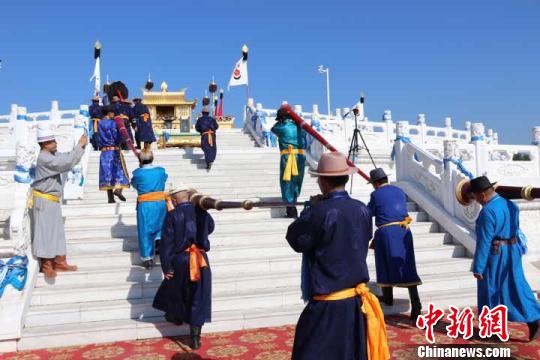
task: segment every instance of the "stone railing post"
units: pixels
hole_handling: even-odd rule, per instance
[[[492,144],[493,144],[493,139],[494,133],[493,129],[488,129],[486,135],[487,135],[486,138],[487,143]]]
[[[17,121],[18,110],[18,106],[16,104],[12,104],[11,107],[9,122],[10,123],[9,128],[11,136],[14,136],[15,132],[16,125]]]
[[[440,191],[440,197],[445,209],[450,215],[455,216],[456,214],[455,208],[456,204],[454,195],[455,191],[453,184],[454,175],[457,170],[456,165],[448,160],[454,158],[458,158],[458,144],[456,140],[451,140],[447,139],[443,141],[444,164],[443,173],[441,174],[442,184]]]
[[[427,131],[426,118],[425,114],[418,114],[417,117],[417,125],[418,125],[420,129],[419,134],[421,141],[422,145],[427,143]]]
[[[466,121],[465,123],[466,137],[466,141],[469,142],[470,142],[471,127],[471,123],[470,121]]]
[[[486,173],[488,158],[488,153],[486,144],[485,133],[485,128],[483,123],[473,123],[471,127],[471,142],[475,147],[475,171],[476,176],[480,176]]]
[[[452,139],[452,121],[451,117],[445,117],[444,121],[445,129],[445,138],[448,139]]]
[[[386,131],[387,143],[392,144],[395,138],[394,133],[394,124],[392,120],[391,110],[385,110],[383,116],[383,121],[385,121],[386,127]]]
[[[538,146],[537,147],[537,159],[539,171],[540,172],[540,126],[534,126],[532,130],[532,145]],[[540,176],[540,173],[535,174],[538,176]]]
[[[405,148],[407,144],[403,141],[394,140],[394,144],[395,158],[394,158],[396,170],[396,181],[405,180],[407,177],[407,172],[406,174],[407,166],[408,156],[403,156],[407,154]],[[409,125],[408,121],[398,121],[396,124],[396,138],[409,138]]]
[[[58,101],[54,100],[51,103],[51,109],[49,119],[53,125],[53,128],[57,128],[59,127],[61,122],[61,118],[59,110],[59,106]]]

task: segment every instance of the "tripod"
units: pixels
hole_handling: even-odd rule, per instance
[[[353,111],[355,124],[350,146],[348,154],[348,159],[352,161],[354,164],[359,151],[365,149],[367,152],[375,169],[377,167],[364,139],[360,130],[359,131],[357,120],[359,110],[355,108],[351,111]],[[350,187],[350,192],[352,195],[353,185],[353,176],[351,176]],[[358,138],[359,136],[363,144],[363,147],[359,146]]]

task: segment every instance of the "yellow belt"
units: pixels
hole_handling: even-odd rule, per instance
[[[368,359],[373,360],[385,360],[390,359],[390,355],[387,341],[386,328],[383,313],[378,300],[376,296],[371,293],[365,283],[361,283],[354,288],[350,288],[324,295],[317,295],[312,298],[317,301],[333,301],[346,299],[356,297],[360,297],[362,301],[361,311],[365,314],[367,330]]]
[[[98,129],[99,121],[102,119],[98,118],[94,118],[91,120],[94,120],[93,129],[94,129],[94,133],[97,133],[98,131]]]
[[[398,225],[404,228],[405,229],[409,229],[410,223],[412,222],[412,218],[408,216],[404,219],[404,220],[396,222],[392,222],[388,223],[378,226],[378,228],[388,227],[389,226]]]
[[[60,202],[60,197],[54,195],[42,193],[36,190],[32,190],[32,192],[28,202],[28,208],[33,208],[34,201],[34,197],[38,197],[41,198],[58,203]]]
[[[140,202],[149,202],[162,201],[166,201],[167,209],[169,211],[173,210],[174,208],[171,202],[171,198],[170,197],[167,193],[160,191],[156,192],[151,192],[144,194],[138,196],[137,201]]]
[[[298,176],[299,173],[298,170],[297,160],[295,155],[304,155],[304,149],[293,149],[292,145],[288,145],[288,149],[283,150],[279,153],[282,155],[289,155],[287,159],[286,166],[283,175],[283,180],[287,182],[290,181],[292,176]]]
[[[207,135],[208,139],[208,142],[211,147],[213,147],[213,139],[212,134],[214,134],[214,132],[213,130],[209,130],[201,134],[203,135]]]

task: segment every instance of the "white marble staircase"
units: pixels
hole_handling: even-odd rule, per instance
[[[151,303],[162,276],[160,266],[148,272],[138,265],[134,190],[126,191],[127,203],[106,204],[106,194],[97,190],[98,164],[99,153],[95,152],[91,157],[84,200],[69,201],[63,208],[68,244],[68,259],[79,266],[79,271],[72,273],[60,273],[53,282],[46,281],[41,274],[37,280],[19,349],[28,349],[156,337],[184,334],[187,328],[174,326],[164,321],[162,314],[152,308]],[[303,307],[299,292],[300,256],[292,251],[283,237],[291,220],[282,218],[283,210],[258,209],[253,211],[231,210],[212,213],[216,221],[216,231],[210,238],[212,246],[209,256],[213,275],[213,321],[204,327],[203,332],[210,332],[295,323]],[[218,157],[210,173],[205,170],[200,149],[171,149],[156,151],[156,164],[165,166],[172,182],[179,180],[208,194],[222,199],[279,198],[278,167],[278,150],[256,148],[250,138],[238,130],[218,132]],[[414,221],[412,228],[415,238],[417,267],[424,283],[419,290],[425,307],[431,301],[441,306],[475,304],[476,284],[469,272],[470,259],[465,258],[465,248],[453,244],[450,236],[442,231],[436,223],[430,222],[428,214],[418,209],[414,203],[408,203]],[[406,289],[395,289],[395,306],[384,309],[386,313],[406,312],[409,308]],[[371,190],[362,179],[355,177],[353,195],[366,202]],[[306,175],[302,199],[318,192],[316,180]],[[368,259],[371,277],[375,279],[374,259],[371,250]],[[137,165],[131,154],[126,154],[128,169],[133,170]]]

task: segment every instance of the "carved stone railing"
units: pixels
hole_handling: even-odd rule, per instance
[[[413,142],[406,140],[395,141],[396,184],[402,188],[412,200],[416,202],[458,242],[464,246],[470,254],[474,254],[476,243],[475,222],[482,207],[475,202],[465,207],[458,203],[455,196],[455,189],[462,180],[485,173],[493,180],[497,180],[496,174],[490,173],[496,169],[500,169],[500,160],[492,160],[488,155],[502,151],[513,152],[511,151],[527,149],[534,158],[525,166],[530,170],[521,179],[531,180],[530,175],[538,170],[537,150],[527,146],[508,146],[488,143],[480,136],[481,130],[479,124],[475,124],[471,137],[473,144],[461,144],[455,140],[444,140],[443,159],[424,150]],[[525,263],[525,269],[535,277],[531,285],[536,289],[540,288],[540,272],[529,264],[538,258],[540,246],[540,202],[529,203],[517,201],[520,212],[520,226],[528,236],[529,251]],[[397,125],[397,138],[409,139],[408,124],[400,121]],[[509,184],[519,183],[520,173],[514,173],[511,178],[502,177]],[[503,161],[510,164],[519,162],[511,158]],[[536,172],[534,179],[540,182],[540,173]],[[464,153],[468,155],[467,161],[461,161]]]
[[[0,241],[0,257],[5,258],[15,255],[27,255],[29,259],[28,268],[28,279],[25,289],[21,292],[8,287],[1,298],[0,315],[0,351],[7,349],[14,349],[15,340],[21,337],[24,315],[28,307],[38,270],[38,265],[31,252],[31,229],[30,216],[27,205],[37,157],[39,150],[37,142],[37,124],[43,122],[49,122],[51,127],[54,131],[58,144],[58,151],[71,151],[82,134],[87,133],[89,121],[88,106],[82,105],[79,110],[59,111],[57,102],[53,100],[50,112],[27,113],[26,108],[15,105],[11,106],[11,114],[6,116],[0,116],[0,139],[4,139],[0,144],[0,156],[15,160],[16,165],[12,181],[7,185],[13,196],[12,210],[9,219],[9,239]],[[64,175],[64,199],[71,199],[82,198],[84,183],[90,151],[89,145],[81,162],[71,171]]]
[[[355,123],[353,114],[348,108],[336,109],[336,116],[329,116],[320,114],[317,105],[313,105],[312,113],[302,111],[302,107],[297,105],[293,108],[308,123],[316,129],[335,147],[347,155],[353,134]],[[409,137],[413,143],[420,145],[427,151],[442,158],[442,145],[445,140],[455,140],[461,144],[468,144],[471,138],[470,132],[472,124],[467,122],[464,130],[453,129],[450,117],[445,118],[445,127],[439,127],[427,126],[425,114],[418,114],[417,125],[408,125]],[[391,111],[385,110],[381,122],[372,122],[366,117],[358,118],[357,124],[367,145],[375,159],[377,166],[391,166],[392,162],[389,157],[396,137],[396,123],[392,119]],[[278,146],[275,137],[269,130],[273,127],[276,109],[264,109],[261,103],[254,104],[253,99],[249,99],[244,116],[245,129],[250,132],[260,146],[273,147]],[[324,150],[322,146],[308,137],[308,142],[307,156],[310,166],[315,167]],[[489,136],[485,136],[487,142],[494,144],[498,143],[498,134],[489,129]],[[361,150],[357,160],[361,163],[369,163],[366,150]]]

